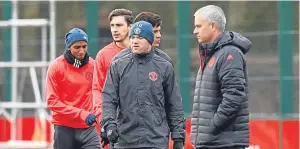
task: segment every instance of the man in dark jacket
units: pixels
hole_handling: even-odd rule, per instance
[[[114,144],[115,148],[131,148],[168,149],[169,132],[174,142],[174,149],[180,149],[184,146],[185,134],[185,122],[181,96],[177,84],[173,67],[169,61],[157,55],[152,47],[154,36],[152,25],[144,21],[138,21],[132,27],[130,33],[131,52],[118,58],[113,60],[110,66],[102,94],[103,98],[103,117],[101,126],[101,132],[106,134],[109,141]]]
[[[222,9],[214,5],[210,5],[199,9],[195,14],[194,26],[195,25],[194,33],[198,40],[199,44],[200,64],[200,68],[197,75],[195,93],[193,104],[192,117],[191,136],[193,145],[198,149],[207,149],[211,148],[218,149],[243,149],[249,146],[249,118],[248,95],[248,82],[246,60],[245,62],[244,56],[249,50],[252,44],[248,39],[235,32],[229,32],[225,31],[226,19]]]

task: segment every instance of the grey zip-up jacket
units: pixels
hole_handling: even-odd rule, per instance
[[[171,136],[173,140],[178,139],[184,141],[185,139],[185,122],[181,96],[177,84],[173,67],[170,62],[155,54],[152,49],[150,53],[146,55],[139,55],[131,52],[116,59],[111,64],[107,76],[103,92],[102,91],[103,101],[103,121],[102,121],[104,129],[107,124],[116,123],[118,127],[119,137],[119,142],[114,144],[115,148],[155,147],[158,148],[168,148],[169,133],[171,132]]]
[[[251,47],[252,43],[246,38],[237,33],[231,32],[224,32],[211,44],[200,44],[199,48],[200,58],[200,68],[198,72],[193,103],[192,116],[191,136],[193,145],[197,148],[239,147],[249,147],[249,117],[248,94],[248,87],[247,66],[244,57]]]

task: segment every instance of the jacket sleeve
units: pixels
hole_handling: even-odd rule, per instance
[[[58,80],[60,76],[59,71],[57,68],[57,65],[55,65],[51,64],[48,69],[46,77],[46,93],[47,107],[52,111],[63,115],[67,117],[74,118],[79,118],[84,121],[89,114],[89,112],[79,108],[68,105],[67,105],[60,100],[59,95],[59,87]]]
[[[103,63],[103,58],[101,53],[99,53],[96,58],[95,61],[93,75],[93,81],[92,90],[94,105],[94,113],[97,118],[98,123],[100,123],[102,114],[102,92],[106,76],[106,73],[105,66]]]
[[[103,113],[101,125],[102,128],[105,128],[105,126],[111,123],[116,123],[117,108],[119,104],[119,78],[116,66],[116,63],[112,62],[109,69],[107,74],[105,83],[104,88],[102,94],[103,104],[102,115]]]
[[[168,73],[165,80],[164,85],[165,99],[166,103],[165,103],[167,118],[169,127],[171,132],[171,136],[172,140],[177,140],[179,139],[184,141],[185,139],[185,121],[183,108],[182,103],[182,99],[177,83],[174,70],[170,63],[167,68],[166,72]]]
[[[214,116],[214,123],[218,128],[225,126],[232,118],[236,116],[237,113],[240,108],[241,103],[245,102],[246,100],[246,81],[244,71],[244,59],[241,53],[237,49],[235,50],[228,51],[224,53],[222,58],[221,56],[217,68],[219,69],[218,76],[221,86],[222,101],[219,106]]]

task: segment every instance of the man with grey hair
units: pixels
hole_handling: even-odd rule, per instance
[[[194,100],[193,101],[192,117],[191,136],[193,145],[197,149],[208,149],[212,148],[217,149],[243,149],[249,146],[249,118],[248,95],[248,82],[246,60],[245,62],[244,55],[250,50],[252,43],[248,39],[235,32],[225,31],[226,22],[226,18],[221,8],[213,5],[209,5],[198,9],[194,15],[194,23],[195,27],[193,32],[199,43],[200,68],[197,75]]]

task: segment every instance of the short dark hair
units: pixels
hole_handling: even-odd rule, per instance
[[[124,18],[128,25],[133,24],[133,20],[134,18],[132,14],[132,11],[131,11],[127,9],[122,8],[120,9],[115,9],[109,14],[108,19],[110,21],[114,18],[112,17],[120,16],[124,16]]]
[[[156,27],[161,25],[162,24],[162,20],[160,16],[157,14],[150,12],[142,12],[138,14],[135,19],[134,22],[143,21],[149,22],[153,27]]]

